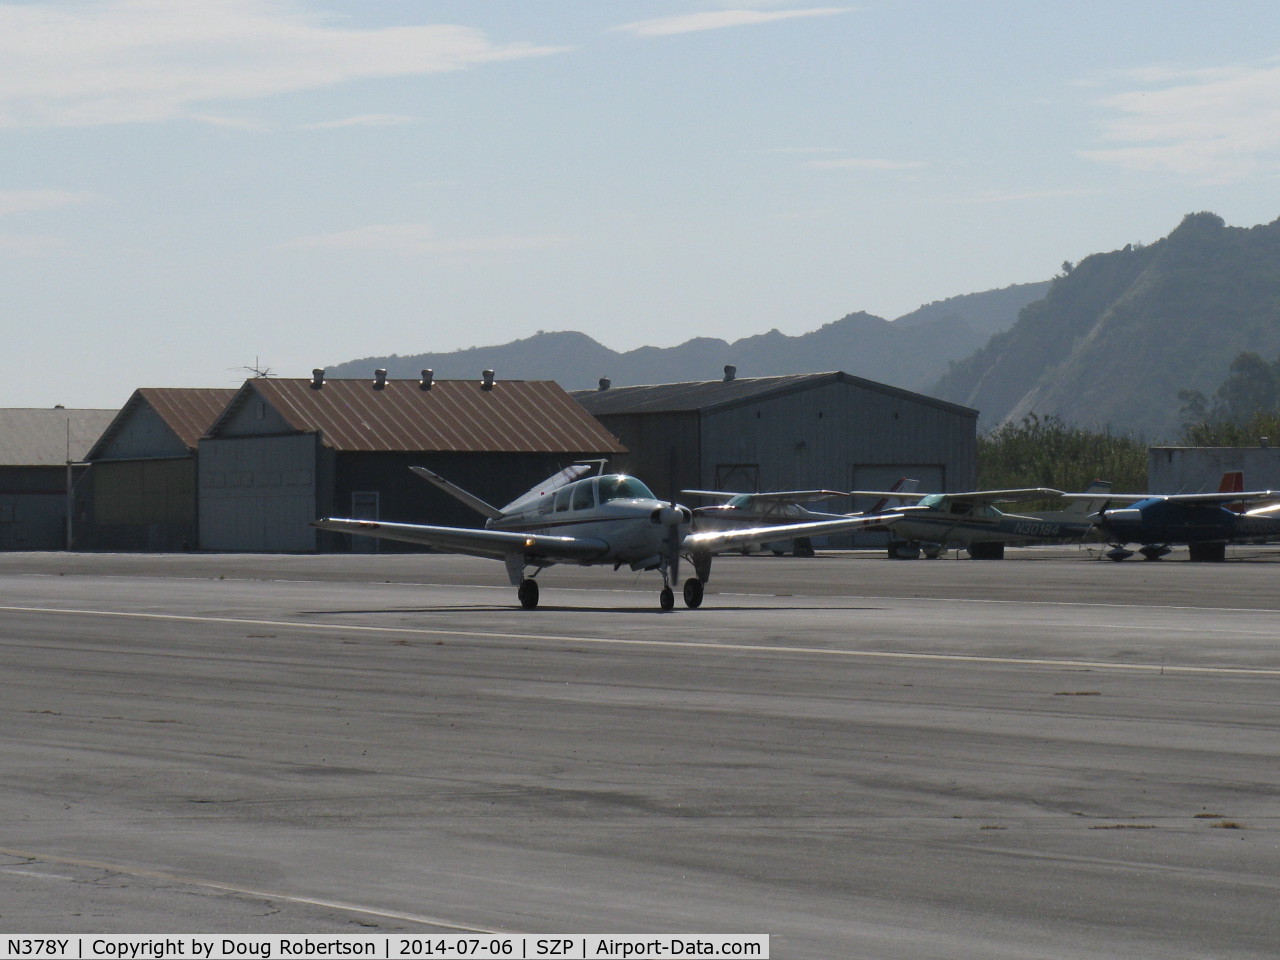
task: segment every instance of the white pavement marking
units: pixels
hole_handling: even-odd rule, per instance
[[[292,895],[281,892],[180,875],[163,871],[149,870],[110,862],[46,854],[0,847],[0,854],[32,862],[55,864],[105,870],[125,875],[234,893],[385,918],[430,925],[458,931],[495,935],[512,933],[512,931],[473,926],[431,917],[311,897]]]
[[[243,626],[393,634],[484,640],[514,640],[666,648],[671,649],[749,653],[805,654],[835,657],[992,664],[1078,669],[1082,668],[1157,672],[1166,674],[1181,673],[1268,677],[1280,677],[1280,668],[1257,668],[1140,663],[881,651],[700,641],[637,639],[539,634],[508,633],[326,623],[83,609],[16,606],[0,606],[2,612],[47,614],[220,624]]]

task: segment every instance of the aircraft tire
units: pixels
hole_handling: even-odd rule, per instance
[[[1221,562],[1225,560],[1226,550],[1226,544],[1221,542],[1214,542],[1210,543],[1192,543],[1188,545],[1190,562]]]
[[[668,586],[664,586],[660,592],[660,607],[663,612],[670,612],[674,607],[674,591]]]
[[[518,588],[518,598],[522,607],[529,610],[534,609],[538,606],[539,598],[539,588],[537,582],[531,579],[523,579]]]
[[[689,578],[685,583],[683,589],[683,595],[686,606],[691,609],[696,609],[700,607],[702,603],[704,595],[704,584],[699,578]]]
[[[976,560],[1002,560],[1004,556],[1004,542],[974,542],[969,545],[970,558]]]

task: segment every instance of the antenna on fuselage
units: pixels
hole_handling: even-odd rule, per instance
[[[604,466],[608,463],[608,458],[603,458],[601,459],[586,459],[574,461],[575,464],[592,465],[596,465],[597,469],[596,473],[599,476],[603,475]]]

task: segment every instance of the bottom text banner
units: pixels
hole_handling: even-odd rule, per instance
[[[291,958],[376,958],[380,960],[518,960],[549,957],[558,960],[645,960],[694,957],[769,959],[769,935],[621,934],[527,935],[486,934],[454,935],[253,935],[166,934],[162,935],[129,935],[5,936],[0,939],[0,960],[176,960],[287,960]]]

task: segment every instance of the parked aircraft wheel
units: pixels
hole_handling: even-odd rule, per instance
[[[700,579],[694,578],[689,578],[685,583],[683,589],[683,595],[686,606],[692,609],[696,609],[701,606],[704,595],[704,584]]]
[[[887,554],[889,559],[897,560],[918,559],[921,553],[921,548],[918,542],[910,541],[894,540],[887,543]]]
[[[664,586],[660,593],[660,609],[665,612],[672,610],[674,606],[674,591],[668,586]]]
[[[539,588],[537,582],[531,579],[523,579],[518,588],[518,598],[521,604],[524,609],[534,609],[538,606],[539,598]]]
[[[1194,562],[1221,562],[1225,560],[1225,543],[1218,542],[1214,543],[1189,543],[1189,559]]]

